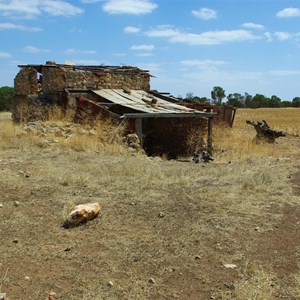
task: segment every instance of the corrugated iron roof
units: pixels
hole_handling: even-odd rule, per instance
[[[107,100],[114,103],[142,112],[152,114],[180,114],[184,113],[189,114],[201,114],[206,115],[208,114],[189,108],[173,103],[169,102],[142,90],[133,90],[111,89],[102,89],[100,90],[93,90],[94,93]]]

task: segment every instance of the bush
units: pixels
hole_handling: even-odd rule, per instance
[[[0,111],[6,111],[10,110],[10,108],[11,100],[14,94],[14,88],[6,86],[0,88]]]

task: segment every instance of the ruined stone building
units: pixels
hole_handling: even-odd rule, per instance
[[[184,154],[191,153],[196,150],[200,150],[205,146],[210,152],[212,148],[211,142],[213,113],[205,112],[179,105],[175,99],[150,90],[150,80],[151,76],[147,70],[126,66],[77,66],[48,62],[42,65],[19,65],[21,69],[15,78],[15,95],[12,102],[12,117],[15,122],[24,122],[47,118],[47,110],[49,106],[60,106],[63,111],[73,112],[75,117],[77,112],[88,107],[91,114],[103,117],[110,117],[120,122],[127,121],[128,132],[135,132],[139,137],[145,150],[149,154],[166,154],[172,157]]]

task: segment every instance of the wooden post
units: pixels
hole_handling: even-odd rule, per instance
[[[236,108],[233,108],[233,115],[230,123],[230,127],[234,126],[233,125],[233,124],[235,118],[236,112]]]
[[[135,118],[135,132],[140,140],[140,144],[142,148],[143,146],[143,140],[142,125],[142,120],[141,118],[137,118],[136,120]]]
[[[213,151],[212,142],[212,135],[213,121],[213,117],[209,117],[208,120],[208,129],[207,146],[207,151],[211,156],[212,154],[212,149]]]

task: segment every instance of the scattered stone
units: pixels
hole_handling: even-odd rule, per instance
[[[17,207],[21,204],[20,203],[19,201],[14,201],[14,206]]]
[[[0,204],[0,208],[3,208],[4,206],[1,202]]]
[[[1,293],[0,291],[0,300],[5,300],[6,298],[6,293]]]
[[[97,217],[101,209],[99,203],[89,203],[85,204],[77,205],[74,210],[71,211],[63,225],[63,227],[68,228],[73,227],[91,220]]]
[[[112,281],[108,281],[107,285],[110,287],[112,287],[114,285]]]
[[[235,264],[224,264],[225,269],[226,268],[233,269],[237,267]]]
[[[48,297],[47,300],[55,300],[56,294],[55,292],[50,292]]]
[[[64,249],[65,252],[69,252],[71,249],[72,248],[68,247]]]
[[[149,283],[154,284],[155,284],[155,279],[154,278],[150,278],[149,281]]]
[[[18,243],[18,239],[13,239],[13,243]]]
[[[158,214],[159,219],[160,218],[164,218],[165,217],[165,213],[161,212]]]
[[[28,281],[30,280],[30,277],[29,276],[25,276],[25,278],[24,279]]]
[[[197,260],[201,259],[201,256],[197,255],[196,257],[195,255],[195,260]]]
[[[260,227],[255,227],[255,231],[260,231]]]

